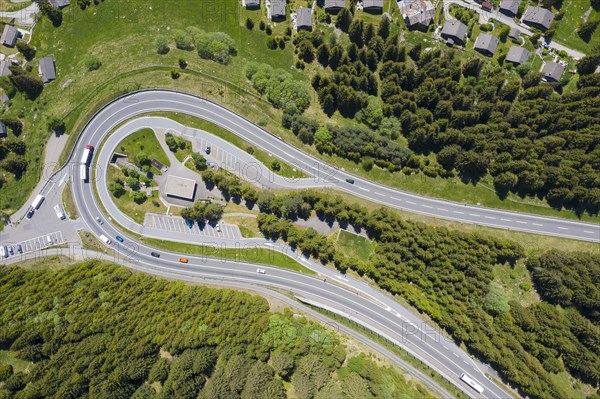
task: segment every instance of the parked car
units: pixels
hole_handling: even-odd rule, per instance
[[[218,224],[217,222],[216,227],[217,232],[221,232],[221,227],[219,222]]]
[[[193,228],[193,226],[194,222],[192,220],[186,219],[185,222],[189,229],[190,227],[190,229]]]
[[[103,222],[98,215],[96,218],[96,220],[101,226],[103,223]]]
[[[348,178],[347,177],[346,182],[350,184],[354,184],[354,180],[350,178]]]
[[[17,244],[17,250],[19,253],[23,253],[22,247],[21,244]]]
[[[116,238],[116,240],[122,243],[124,242],[124,239],[120,236],[118,235],[114,238]]]
[[[264,269],[262,269],[258,268],[257,271],[257,273],[264,274],[266,274],[266,270]]]
[[[160,257],[160,254],[156,252],[151,252],[151,256],[158,258]]]
[[[205,151],[208,155],[211,151],[211,147],[210,145],[206,145],[205,150]]]
[[[188,258],[179,258],[179,262],[184,263],[188,263],[189,259],[188,261]]]
[[[27,219],[31,219],[34,213],[34,209],[33,207],[29,207],[29,208],[26,215]]]
[[[11,256],[14,255],[14,251],[12,246],[10,244],[8,247],[8,251]]]

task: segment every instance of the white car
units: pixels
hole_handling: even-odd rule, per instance
[[[258,268],[257,271],[257,273],[264,274],[266,274],[266,270],[264,269],[262,269]]]
[[[98,215],[96,218],[96,220],[101,226],[103,223],[103,222]]]
[[[221,227],[219,222],[218,224],[217,222],[216,227],[217,232],[221,232]]]
[[[65,215],[59,205],[56,205],[55,204],[54,209],[58,218],[61,220],[65,219]]]

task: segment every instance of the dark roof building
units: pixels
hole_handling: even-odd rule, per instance
[[[482,9],[485,11],[492,11],[493,7],[493,4],[491,2],[487,1],[483,1],[481,5]]]
[[[260,8],[260,0],[243,0],[243,5],[248,9],[256,9]]]
[[[522,47],[516,46],[512,46],[509,50],[505,58],[505,62],[509,62],[515,65],[519,65],[524,63],[528,61],[530,55],[529,51]]]
[[[545,30],[549,29],[552,22],[554,18],[554,14],[550,10],[540,7],[529,6],[527,9],[523,17],[523,23],[541,30]]]
[[[280,21],[285,20],[286,16],[286,0],[271,0],[268,9],[268,18],[273,21]]]
[[[345,0],[321,0],[321,3],[324,10],[331,13],[335,13],[339,12],[342,8],[345,8]]]
[[[47,83],[55,79],[56,79],[56,73],[54,59],[52,56],[47,56],[39,59],[39,74],[41,75],[43,83]]]
[[[467,26],[461,22],[457,20],[453,19],[449,19],[444,23],[441,34],[442,38],[446,39],[449,43],[453,44],[455,43],[464,44],[464,42],[467,30]]]
[[[296,22],[296,26],[297,30],[305,29],[311,31],[312,29],[312,8],[301,7],[297,9]]]
[[[513,17],[517,14],[519,6],[520,6],[521,0],[502,0],[502,1],[499,8],[500,12],[510,17]]]
[[[7,137],[7,130],[5,125],[1,120],[0,122],[0,137]]]
[[[514,39],[519,39],[519,38],[521,34],[520,30],[518,28],[512,27],[509,32],[508,37]]]
[[[19,35],[18,29],[11,25],[7,24],[6,24],[3,31],[2,35],[0,39],[0,43],[8,47],[14,47],[14,46]]]
[[[61,9],[71,4],[69,0],[49,0],[49,3],[53,6],[57,8]]]
[[[557,82],[563,74],[565,67],[559,63],[553,62],[547,62],[542,69],[543,76],[543,80],[547,82]]]
[[[383,11],[383,7],[384,3],[383,0],[364,0],[362,1],[363,7],[363,11],[371,13],[382,13]]]
[[[481,33],[477,38],[474,47],[474,49],[485,55],[489,56],[493,56],[496,50],[499,43],[498,38],[491,34],[485,33]]]

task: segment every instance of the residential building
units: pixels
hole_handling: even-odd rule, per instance
[[[382,0],[362,0],[363,10],[363,11],[371,13],[382,13],[383,11],[384,1]]]
[[[282,21],[286,19],[286,0],[271,0],[267,10],[268,15],[267,16],[269,20],[276,21]]]
[[[3,31],[2,35],[0,39],[0,43],[8,47],[14,47],[16,43],[17,38],[19,37],[19,33],[17,28],[11,25],[7,24],[6,24]]]
[[[485,33],[480,33],[475,42],[474,49],[485,55],[489,56],[493,56],[497,48],[499,41],[497,37],[491,34]]]
[[[9,68],[12,64],[11,64],[10,60],[6,59],[1,61],[0,62],[0,76],[8,76],[12,75],[12,73]]]
[[[436,14],[435,6],[428,0],[401,0],[397,3],[406,25],[408,28],[425,29],[429,26],[434,19]]]
[[[521,33],[519,29],[514,27],[510,29],[508,36],[509,38],[517,40],[520,37]]]
[[[345,8],[345,0],[321,0],[316,3],[320,5],[321,5],[324,10],[330,13],[337,13],[343,8]]]
[[[547,63],[542,67],[543,80],[547,82],[555,82],[559,81],[564,71],[565,67],[558,63],[552,61]]]
[[[524,48],[519,46],[512,46],[509,50],[505,58],[505,62],[509,62],[517,66],[527,62],[530,56],[530,52]]]
[[[554,18],[554,14],[550,10],[540,7],[529,6],[527,9],[523,17],[522,22],[527,25],[531,26],[544,31],[550,28],[552,22]]]
[[[296,20],[296,27],[298,31],[302,29],[310,31],[312,30],[312,8],[301,7],[297,9]]]
[[[260,0],[242,0],[242,5],[248,9],[259,9],[260,7]]]
[[[47,83],[55,79],[56,79],[56,75],[55,64],[53,56],[47,56],[39,59],[39,74],[41,75],[43,83]]]
[[[493,4],[491,2],[487,1],[483,1],[481,5],[482,9],[482,10],[490,12],[493,8]]]
[[[464,45],[467,30],[467,26],[461,22],[455,19],[448,19],[444,24],[441,33],[442,38],[446,39],[448,44],[453,44],[457,43],[463,45]]]
[[[521,2],[521,0],[502,0],[499,9],[501,13],[505,15],[510,17],[514,17],[517,13]]]
[[[53,6],[57,8],[61,9],[71,4],[69,0],[49,0],[49,3]]]

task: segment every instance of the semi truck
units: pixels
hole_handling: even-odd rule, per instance
[[[84,183],[85,182],[88,180],[88,168],[86,165],[82,164],[81,166],[80,164],[80,173],[81,179]]]
[[[93,147],[90,145],[86,145],[82,155],[81,161],[81,165],[82,164],[87,166],[90,160],[91,155],[93,150]]]
[[[464,373],[460,374],[460,379],[467,384],[473,389],[479,393],[481,394],[484,390],[484,388],[474,380]]]
[[[37,210],[45,199],[45,196],[38,194],[32,203],[31,207],[35,210]]]

